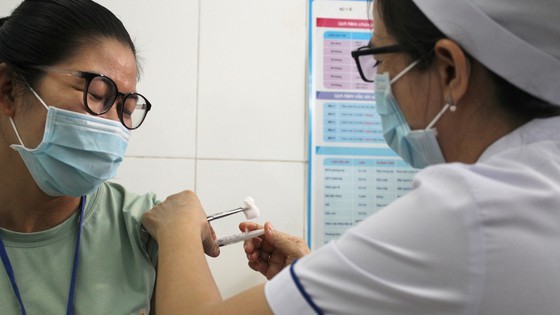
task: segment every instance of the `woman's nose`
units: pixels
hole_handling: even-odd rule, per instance
[[[105,113],[101,115],[101,117],[112,120],[119,121],[120,121],[120,119],[118,115],[118,105],[121,100],[120,98],[117,98],[114,103],[109,110]]]

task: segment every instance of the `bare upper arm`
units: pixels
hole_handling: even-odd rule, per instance
[[[263,283],[242,292],[210,308],[207,313],[215,315],[233,315],[237,314],[244,315],[252,314],[267,315],[273,315],[265,296],[264,287],[265,284]]]

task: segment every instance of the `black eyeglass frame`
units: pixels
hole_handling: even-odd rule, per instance
[[[75,70],[69,70],[48,66],[33,66],[29,68],[50,72],[55,72],[84,79],[85,83],[83,93],[83,102],[87,112],[93,115],[98,116],[105,114],[112,108],[116,100],[120,97],[122,98],[120,102],[117,102],[117,112],[119,119],[123,126],[130,130],[135,130],[141,126],[151,108],[151,104],[148,99],[141,94],[135,92],[126,94],[119,91],[115,82],[109,77],[102,74]],[[97,77],[102,77],[112,84],[116,93],[113,100],[109,103],[112,104],[100,112],[93,111],[89,106],[87,100],[87,91],[92,80]],[[125,124],[123,116],[125,111],[124,105],[129,97],[133,97],[135,96],[141,96],[146,102],[146,107],[144,116],[137,126],[133,127],[130,127]]]
[[[368,45],[367,46],[363,46],[351,52],[351,57],[355,60],[360,76],[363,81],[372,83],[375,80],[371,80],[365,77],[364,73],[360,64],[359,57],[367,55],[372,55],[403,52],[407,50],[401,45],[394,45],[378,47],[372,47]],[[378,67],[379,61],[376,61],[374,67]]]

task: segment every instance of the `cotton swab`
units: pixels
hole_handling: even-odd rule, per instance
[[[244,201],[244,205],[245,206],[241,207],[207,216],[207,220],[210,221],[222,218],[236,213],[243,212],[247,219],[252,219],[256,218],[261,214],[258,208],[255,204],[254,199],[248,196]]]
[[[210,221],[222,218],[242,211],[247,219],[252,219],[256,218],[260,215],[260,211],[256,205],[253,198],[247,197],[244,201],[244,206],[234,209],[218,213],[213,215],[207,216],[207,220]],[[264,228],[259,230],[249,232],[241,233],[234,235],[227,236],[216,240],[216,244],[221,247],[227,245],[236,243],[248,239],[259,236],[264,234]]]

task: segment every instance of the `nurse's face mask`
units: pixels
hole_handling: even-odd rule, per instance
[[[427,166],[441,163],[445,163],[445,159],[440,148],[436,138],[438,132],[433,127],[445,112],[450,108],[450,104],[446,104],[443,108],[429,124],[425,129],[417,130],[411,130],[403,114],[397,101],[392,92],[391,85],[407,73],[421,61],[419,59],[411,64],[397,75],[391,81],[388,73],[376,74],[375,79],[375,85],[376,105],[377,111],[381,118],[384,139],[387,143],[397,154],[414,168],[423,168]]]

